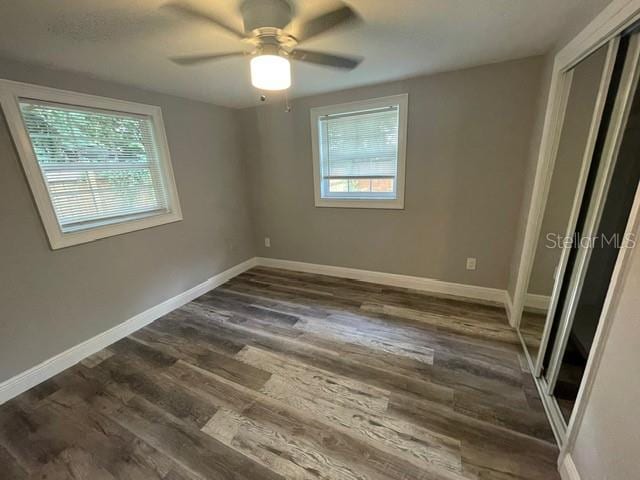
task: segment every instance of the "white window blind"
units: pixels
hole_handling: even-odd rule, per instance
[[[399,105],[392,105],[379,108],[323,115],[319,117],[319,151],[322,179],[322,197],[327,198],[395,198],[396,192],[398,165]]]
[[[52,205],[62,232],[70,232],[168,212],[169,202],[154,132],[152,117],[148,115],[141,115],[20,98],[19,103],[20,112],[49,193]]]

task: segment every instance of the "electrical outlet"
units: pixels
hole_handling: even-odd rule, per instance
[[[271,246],[270,238],[269,237],[265,237],[264,239],[264,243],[265,247],[270,248],[268,247],[272,247]]]
[[[466,260],[466,269],[469,270],[476,270],[476,258],[474,257],[468,257]]]

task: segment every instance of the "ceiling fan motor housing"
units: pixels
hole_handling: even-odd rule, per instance
[[[265,27],[270,27],[278,29],[283,29],[291,22],[293,15],[293,9],[291,4],[286,0],[245,0],[241,6],[241,12],[243,17],[245,32],[250,33]]]
[[[240,40],[253,47],[251,65],[263,62],[262,68],[271,70],[286,63],[287,77],[290,70],[289,63],[276,58],[267,58],[272,56],[337,68],[351,70],[357,67],[362,59],[297,48],[299,44],[335,28],[352,22],[359,19],[358,14],[344,2],[336,8],[306,21],[301,25],[297,25],[295,34],[291,34],[288,29],[295,11],[291,0],[244,0],[240,7],[243,18],[245,31],[242,32],[213,15],[195,8],[183,0],[171,0],[165,7],[180,15],[207,22],[227,32]],[[250,53],[245,50],[241,51],[173,57],[172,60],[179,65],[195,65],[210,61],[233,57],[241,57]],[[277,85],[285,85],[285,81]]]

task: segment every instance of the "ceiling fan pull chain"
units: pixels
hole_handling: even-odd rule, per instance
[[[285,111],[286,113],[290,113],[292,110],[289,100],[288,90],[286,90],[285,93]]]

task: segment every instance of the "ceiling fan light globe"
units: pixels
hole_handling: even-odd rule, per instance
[[[252,85],[258,89],[263,90],[275,91],[288,89],[291,85],[291,71],[289,59],[276,55],[260,55],[251,59],[250,65]]]

